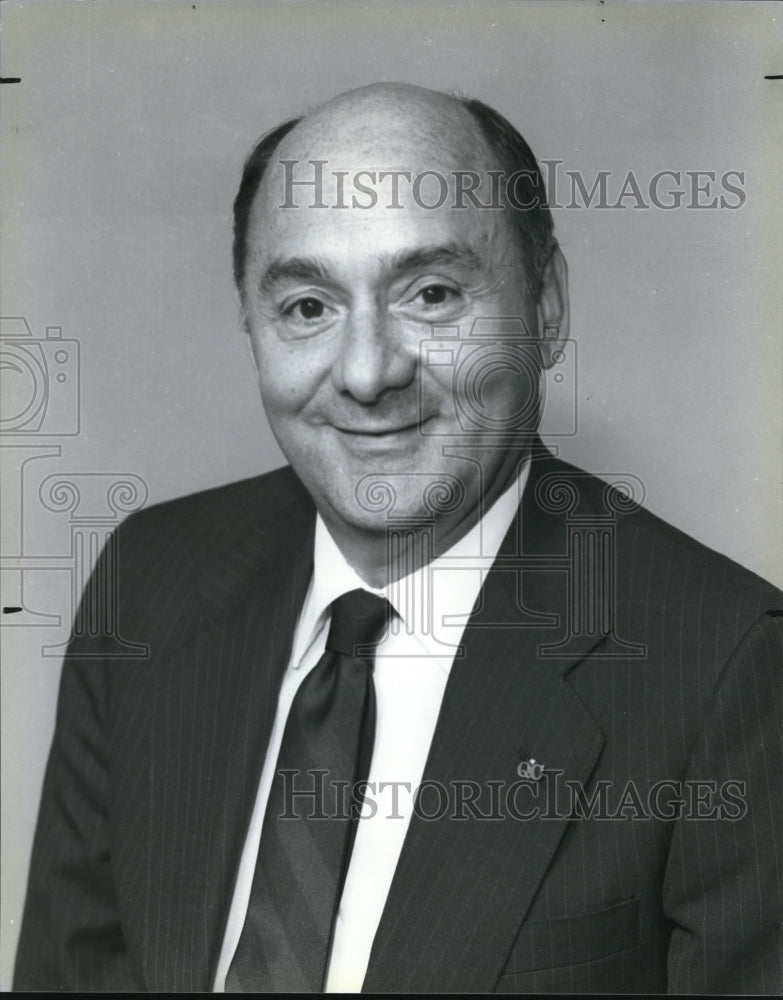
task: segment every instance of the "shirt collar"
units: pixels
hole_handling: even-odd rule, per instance
[[[324,625],[332,602],[345,593],[360,588],[388,599],[405,623],[412,604],[421,604],[419,600],[403,600],[404,595],[426,595],[426,573],[433,584],[431,588],[433,630],[424,631],[414,625],[414,633],[425,654],[442,660],[449,667],[453,657],[445,655],[439,625],[447,615],[450,620],[469,617],[487,572],[471,562],[479,557],[484,568],[487,560],[494,560],[518,510],[529,473],[530,463],[527,459],[510,486],[481,517],[471,530],[427,567],[421,567],[401,580],[380,590],[370,586],[346,560],[318,513],[316,521],[314,548],[314,571],[296,631],[291,662],[296,670]]]

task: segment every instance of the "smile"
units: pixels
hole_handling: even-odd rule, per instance
[[[391,427],[359,427],[355,428],[349,427],[345,428],[341,427],[334,428],[341,434],[360,437],[381,438],[392,437],[418,431],[420,424],[418,420],[409,424],[400,425]]]
[[[386,456],[389,460],[395,455],[395,461],[405,456],[417,452],[424,439],[421,428],[422,422],[417,420],[410,423],[376,426],[370,425],[341,427],[333,425],[337,439],[345,452],[363,460],[370,456]]]

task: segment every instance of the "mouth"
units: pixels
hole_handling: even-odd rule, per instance
[[[345,427],[335,426],[335,428],[340,434],[353,437],[383,439],[412,433],[418,431],[423,422],[417,420],[409,423],[387,426],[371,426]]]

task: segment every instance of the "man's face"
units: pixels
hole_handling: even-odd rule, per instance
[[[401,180],[397,207],[391,207],[390,185],[377,184],[378,200],[373,208],[352,207],[352,178],[358,170],[437,171],[451,181],[452,170],[488,170],[494,167],[478,136],[458,117],[449,131],[440,108],[440,137],[423,121],[407,121],[397,106],[393,113],[375,102],[373,107],[294,129],[272,160],[251,211],[245,291],[247,323],[258,368],[261,393],[271,427],[285,455],[314,498],[331,531],[384,531],[387,516],[407,518],[432,513],[430,485],[444,481],[463,496],[452,516],[467,526],[510,483],[522,453],[508,444],[490,448],[500,426],[536,427],[539,302],[528,293],[524,267],[504,212],[454,207],[453,181],[443,208],[432,210],[417,204],[410,185]],[[288,198],[280,159],[299,160],[292,177],[313,179],[312,159],[324,159],[322,208],[314,208],[313,188],[293,187],[295,207],[281,208]],[[454,343],[438,343],[447,327],[465,342],[471,330],[486,330],[488,317],[494,330],[511,335],[513,346],[464,348],[457,359]],[[433,189],[422,186],[418,202],[434,203]],[[348,171],[347,180],[336,180],[333,171]],[[381,480],[392,492],[370,489]],[[466,425],[459,412],[479,417]],[[533,338],[519,337],[525,328]]]

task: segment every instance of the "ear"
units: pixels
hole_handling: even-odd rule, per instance
[[[240,326],[244,333],[250,335],[250,330],[246,297],[242,291],[237,291],[237,303]]]
[[[259,359],[257,353],[256,342],[250,333],[249,326],[243,312],[242,324],[245,334],[244,340],[246,345],[246,350],[250,357],[253,369],[255,370],[257,381],[260,377],[260,368]]]
[[[567,265],[560,248],[556,244],[545,267],[542,279],[542,285],[538,303],[539,339],[541,362],[546,370],[552,366],[558,345],[569,336],[570,320]]]

